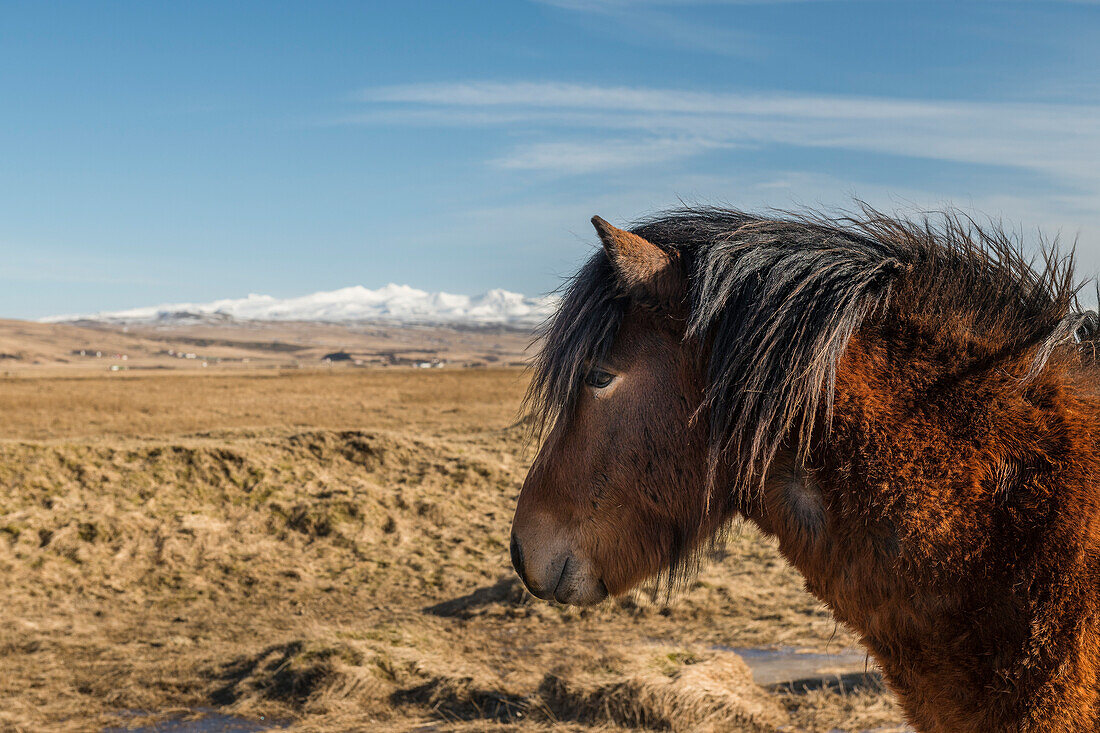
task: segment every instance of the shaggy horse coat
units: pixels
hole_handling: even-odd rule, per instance
[[[539,597],[590,605],[657,575],[675,581],[738,514],[775,536],[784,555],[805,576],[807,588],[857,633],[920,731],[1090,731],[1100,729],[1100,405],[1093,358],[1096,317],[1077,310],[1072,259],[1048,250],[1037,268],[1006,235],[955,215],[913,222],[868,212],[851,219],[760,218],[734,211],[705,209],[674,212],[625,231],[593,219],[604,246],[577,274],[544,334],[529,401],[547,437],[520,494],[512,536],[513,562],[528,588]]]

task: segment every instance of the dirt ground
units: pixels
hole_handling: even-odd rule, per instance
[[[90,730],[141,725],[198,710],[214,710],[305,731],[382,730],[614,730],[635,728],[732,731],[896,729],[901,716],[882,688],[790,690],[760,688],[731,647],[792,647],[828,652],[855,643],[808,594],[771,545],[748,527],[735,529],[726,546],[685,589],[669,598],[640,593],[588,610],[564,608],[530,598],[512,575],[506,548],[511,511],[532,452],[517,419],[525,378],[521,369],[344,369],[314,371],[124,374],[0,378],[0,512],[0,731]]]

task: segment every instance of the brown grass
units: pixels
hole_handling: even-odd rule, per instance
[[[0,571],[6,581],[0,589],[0,730],[96,730],[202,707],[293,723],[294,730],[407,729],[425,723],[451,730],[613,730],[636,727],[721,730],[858,729],[896,723],[899,716],[884,692],[771,694],[752,684],[739,658],[721,648],[777,645],[836,650],[853,642],[807,594],[771,545],[747,529],[734,534],[723,555],[671,601],[641,594],[582,611],[531,600],[510,572],[506,540],[513,503],[530,456],[515,420],[525,380],[518,370],[349,371],[315,373],[10,379],[0,387]]]
[[[115,439],[203,433],[219,430],[286,428],[356,429],[365,427],[403,431],[418,435],[500,430],[516,421],[526,381],[519,369],[427,370],[398,368],[381,370],[325,369],[257,372],[244,375],[222,372],[204,374],[185,372],[40,377],[34,376],[0,378],[0,439]]]

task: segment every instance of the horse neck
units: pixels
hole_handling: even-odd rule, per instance
[[[979,348],[964,339],[927,342],[860,332],[838,366],[831,429],[812,452],[811,468],[798,467],[792,455],[780,455],[770,472],[761,506],[748,516],[778,538],[780,549],[806,577],[807,587],[861,635],[921,730],[983,730],[1016,723],[1020,709],[1052,695],[1054,669],[1086,647],[1093,650],[1090,663],[1077,666],[1087,678],[1057,688],[1096,691],[1100,641],[1095,589],[1100,582],[1098,496],[1091,476],[1099,475],[1097,440],[1090,426],[1100,414],[1096,400],[1075,394],[1065,369],[1054,364],[1027,386],[1003,368],[968,370]],[[1085,585],[1063,583],[1066,574],[1079,573]],[[1091,707],[1083,713],[1063,704],[1069,715],[1096,715]]]

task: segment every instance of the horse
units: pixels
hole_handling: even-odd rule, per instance
[[[914,217],[892,217],[864,207],[841,216],[789,213],[762,216],[712,207],[669,211],[625,231],[593,217],[601,246],[571,280],[543,332],[526,404],[543,442],[518,496],[509,545],[515,570],[533,596],[579,606],[592,605],[654,580],[676,586],[739,516],[758,526],[805,579],[805,587],[857,634],[896,695],[910,724],[921,731],[1091,731],[1100,729],[1100,406],[1095,354],[1097,316],[1080,308],[1073,256],[1046,242],[1034,258],[1017,236],[953,210]]]

